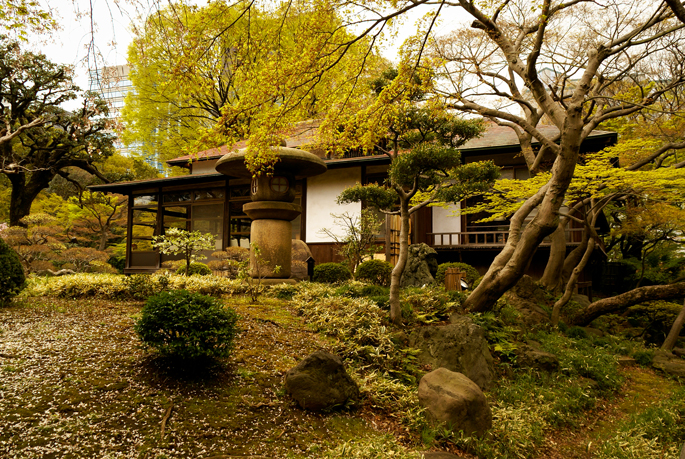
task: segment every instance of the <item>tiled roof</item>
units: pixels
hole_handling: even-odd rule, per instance
[[[491,149],[509,147],[515,147],[519,145],[519,140],[514,130],[506,126],[500,126],[493,123],[489,123],[482,136],[469,140],[459,149],[466,153],[471,150]],[[296,124],[288,133],[286,140],[286,145],[293,148],[316,144],[319,120],[311,120]],[[225,146],[205,150],[193,155],[186,155],[166,161],[171,165],[182,166],[192,161],[217,159],[232,151],[236,151],[246,147],[246,141],[241,141],[230,147]],[[536,129],[549,138],[557,137],[559,129],[551,125],[541,125]],[[616,135],[608,131],[595,130],[590,134],[590,138],[611,135]],[[538,143],[535,139],[532,143]]]

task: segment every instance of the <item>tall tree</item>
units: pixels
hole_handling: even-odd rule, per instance
[[[344,63],[364,59],[370,71],[379,59],[373,55],[360,55],[352,49],[347,55],[326,41],[341,35],[347,40],[351,38],[341,27],[336,9],[300,3],[260,9],[255,1],[239,1],[234,3],[214,2],[202,7],[176,2],[148,17],[129,50],[132,83],[136,89],[128,95],[123,113],[125,127],[123,138],[127,144],[136,144],[146,155],[157,154],[178,156],[179,152],[194,153],[201,146],[211,147],[263,134],[256,143],[272,141],[272,133],[286,127],[292,122],[318,117],[325,109],[332,92],[354,87],[355,81],[360,75],[346,71]],[[318,45],[340,61],[338,67],[327,73],[319,72],[309,75],[305,59]],[[316,80],[318,88],[313,88],[310,80]]]
[[[472,163],[463,165],[457,147],[482,133],[484,127],[480,119],[463,119],[447,112],[440,105],[436,105],[425,96],[433,83],[430,68],[417,72],[404,61],[397,70],[391,68],[371,84],[376,97],[365,109],[348,117],[343,125],[333,128],[324,126],[323,133],[331,136],[330,143],[337,148],[359,145],[363,148],[371,148],[390,157],[387,180],[382,184],[358,184],[343,191],[338,198],[338,203],[362,202],[386,214],[400,216],[399,254],[391,275],[390,292],[390,319],[398,325],[401,321],[400,296],[400,281],[406,265],[409,249],[410,215],[433,202],[455,203],[488,190],[499,174],[499,170],[492,162]],[[360,139],[358,132],[364,133]]]
[[[71,112],[58,107],[62,103],[76,98],[78,89],[72,82],[68,68],[52,63],[43,55],[21,51],[16,43],[3,40],[0,44],[0,111],[5,123],[5,136],[8,140],[0,143],[0,170],[8,179],[12,188],[10,199],[9,223],[16,226],[24,216],[28,215],[32,203],[40,191],[47,187],[52,179],[58,175],[70,180],[69,168],[74,167],[82,169],[107,181],[93,164],[113,154],[113,135],[108,130],[107,120],[102,116],[107,113],[106,102],[87,92],[80,108]]]

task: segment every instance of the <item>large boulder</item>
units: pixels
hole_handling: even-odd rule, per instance
[[[418,362],[423,365],[428,365],[432,368],[442,367],[450,371],[462,373],[484,390],[489,388],[494,376],[493,358],[490,353],[483,329],[466,316],[455,315],[451,319],[450,325],[418,327],[409,334],[409,346],[421,350],[417,358]]]
[[[517,366],[524,368],[531,368],[544,371],[551,372],[557,371],[560,366],[559,359],[556,355],[543,351],[535,346],[524,345],[519,347],[516,351],[517,358],[516,361]]]
[[[400,281],[401,287],[420,287],[434,283],[434,277],[437,272],[438,265],[437,260],[437,252],[424,243],[414,244],[409,246],[408,257],[406,265]]]
[[[291,274],[290,278],[300,280],[309,280],[307,264],[307,259],[313,256],[308,246],[304,241],[296,239],[291,240],[292,246],[291,252],[292,256],[291,267]]]
[[[462,431],[466,434],[476,434],[480,436],[492,427],[492,414],[484,394],[478,386],[463,374],[450,371],[444,368],[440,368],[425,375],[420,381],[418,392],[420,404],[427,409],[428,417],[435,423],[446,424],[452,431]]]
[[[285,390],[304,410],[319,411],[344,405],[359,400],[359,387],[346,372],[339,357],[324,351],[317,351],[304,359],[295,367],[288,371],[285,378]]]
[[[667,351],[661,350],[656,350],[652,362],[652,367],[653,367],[671,375],[685,378],[685,360]]]

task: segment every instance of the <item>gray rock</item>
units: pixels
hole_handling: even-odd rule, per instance
[[[453,323],[449,325],[418,327],[409,334],[409,346],[422,351],[417,357],[418,362],[423,365],[428,365],[435,369],[441,367],[454,372],[462,373],[474,382],[483,390],[487,390],[492,382],[494,373],[493,360],[488,347],[484,332],[481,327],[473,323],[469,317],[463,316],[457,316],[452,319]]]
[[[348,403],[357,401],[359,397],[359,390],[357,385],[346,372],[339,357],[324,351],[317,351],[304,359],[295,367],[288,371],[285,378],[285,390],[303,409],[318,411],[344,405]]]
[[[301,240],[293,239],[291,253],[292,257],[291,268],[291,278],[299,280],[308,280],[307,264],[306,261],[312,254],[307,244]]]
[[[544,371],[551,372],[557,371],[559,368],[559,360],[556,355],[542,351],[531,346],[525,346],[525,345],[518,348],[516,352],[517,357],[516,362],[517,366],[525,368],[532,368]]]
[[[454,431],[462,431],[467,434],[476,434],[480,436],[492,427],[492,414],[484,394],[477,385],[463,374],[450,371],[444,368],[440,368],[425,375],[420,381],[418,392],[420,404],[427,409],[428,415],[432,422],[445,424]]]
[[[676,355],[680,357],[685,357],[685,349],[683,348],[674,348],[672,351],[674,355]]]
[[[588,296],[580,294],[574,293],[573,295],[572,293],[571,301],[575,302],[582,307],[585,308],[591,304],[590,300],[589,300]]]
[[[434,275],[437,271],[437,252],[424,243],[414,244],[409,246],[408,258],[400,283],[401,287],[420,287],[424,285],[429,285],[435,282]]]
[[[685,459],[685,444],[684,442],[683,447],[681,451],[679,459]]]
[[[549,314],[535,302],[529,299],[521,297],[509,291],[505,293],[505,298],[510,305],[520,313],[520,319],[526,326],[532,326],[544,323],[549,323],[550,319]]]
[[[681,377],[685,377],[685,360],[667,351],[660,350],[656,350],[653,357],[652,366],[653,367],[671,375]]]

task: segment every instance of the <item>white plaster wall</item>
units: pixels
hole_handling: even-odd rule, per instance
[[[218,160],[217,159],[213,160],[209,160],[195,161],[192,166],[192,174],[216,173],[215,166]]]
[[[462,231],[461,220],[461,216],[453,216],[452,213],[460,208],[459,204],[455,205],[452,205],[447,208],[439,207],[433,207],[432,210],[433,215],[432,228],[432,233],[443,233],[460,232]]]
[[[306,212],[306,242],[335,242],[329,237],[319,232],[323,228],[327,228],[340,235],[344,235],[344,230],[337,226],[331,214],[339,215],[346,212],[350,214],[361,214],[361,203],[355,203],[343,205],[338,205],[336,201],[339,194],[345,189],[361,182],[361,167],[356,168],[334,169],[318,176],[307,178]]]

